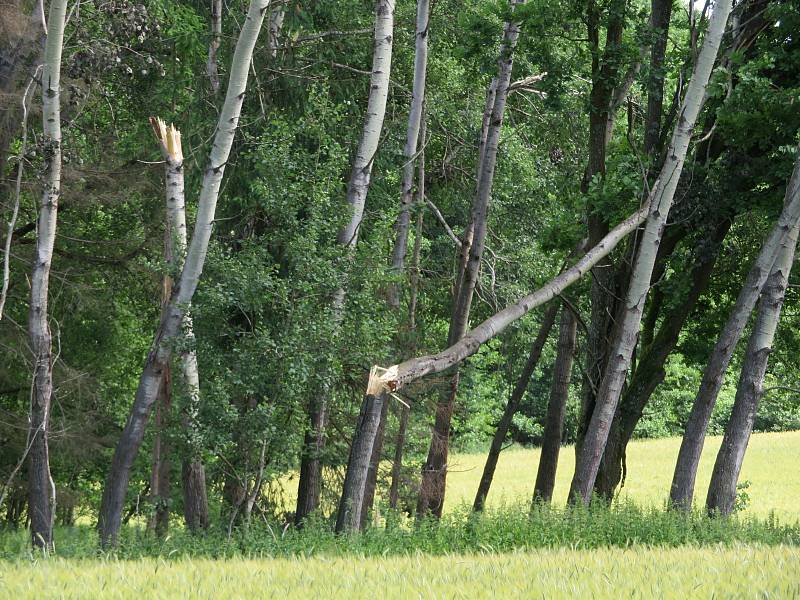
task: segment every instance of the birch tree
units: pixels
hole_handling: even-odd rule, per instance
[[[707,495],[706,508],[710,514],[730,515],[734,508],[737,494],[737,485],[742,464],[753,426],[759,403],[764,393],[764,379],[787,288],[797,245],[798,227],[796,224],[788,236],[787,243],[783,245],[776,259],[759,301],[759,310],[748,343],[731,415],[715,463]]]
[[[53,544],[53,523],[55,508],[55,490],[50,471],[49,451],[50,415],[53,390],[53,369],[52,336],[49,321],[48,304],[50,273],[56,234],[58,207],[61,190],[62,158],[60,113],[62,52],[67,4],[66,0],[53,0],[50,5],[42,75],[42,104],[44,153],[45,159],[43,176],[44,186],[38,209],[37,233],[32,274],[29,316],[29,332],[34,359],[34,368],[31,395],[28,463],[29,467],[29,508],[32,542],[35,547],[50,549]]]
[[[356,247],[373,167],[383,126],[389,89],[393,42],[394,12],[395,0],[377,0],[375,4],[375,18],[373,59],[367,108],[363,129],[347,186],[347,203],[352,212],[349,222],[338,232],[337,241],[350,256]],[[295,522],[299,524],[318,507],[321,487],[321,469],[320,456],[325,444],[325,430],[330,389],[327,384],[323,384],[309,405],[309,427],[305,436],[300,472]],[[342,275],[343,285],[333,295],[333,314],[337,331],[343,315],[348,267]],[[380,407],[377,408],[376,427],[380,417]],[[372,447],[371,443],[368,451],[371,455]]]
[[[723,382],[726,371],[745,326],[776,260],[783,248],[791,243],[789,235],[800,217],[800,157],[787,185],[784,208],[776,224],[770,232],[750,270],[729,317],[720,333],[706,367],[688,419],[678,456],[671,486],[670,501],[677,508],[687,510],[691,507],[697,470],[704,443],[708,422]]]
[[[691,81],[688,87],[664,165],[650,195],[650,210],[634,264],[625,302],[625,310],[616,326],[616,332],[605,373],[597,394],[597,401],[578,456],[569,495],[570,501],[589,502],[602,455],[638,337],[642,314],[658,249],[683,166],[693,129],[705,99],[705,93],[731,8],[731,0],[722,0],[716,4]]]
[[[269,4],[269,0],[252,0],[235,47],[225,100],[221,112],[198,200],[198,207],[194,231],[183,268],[173,290],[165,315],[158,327],[140,379],[132,409],[115,450],[101,503],[98,526],[102,545],[116,544],[132,466],[142,442],[147,421],[161,384],[165,368],[171,358],[174,341],[181,331],[187,309],[191,302],[202,272],[213,228],[216,206],[225,169],[241,113],[253,51]]]

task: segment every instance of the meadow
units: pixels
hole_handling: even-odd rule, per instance
[[[589,597],[674,598],[800,597],[800,527],[795,500],[800,494],[800,472],[787,468],[800,453],[800,432],[753,435],[742,478],[749,481],[747,509],[730,519],[711,519],[698,510],[687,517],[662,508],[679,439],[636,441],[629,450],[627,484],[614,505],[568,510],[563,507],[574,455],[572,447],[562,451],[555,505],[528,511],[528,496],[538,460],[538,450],[512,448],[502,454],[487,511],[476,518],[468,510],[483,464],[483,454],[457,454],[449,481],[448,509],[441,522],[415,527],[401,515],[385,515],[381,525],[359,535],[336,536],[322,519],[299,531],[259,523],[230,537],[217,530],[197,539],[176,528],[162,541],[133,526],[125,530],[120,549],[110,554],[98,552],[96,534],[91,526],[57,530],[57,557],[31,554],[25,532],[0,533],[0,598],[164,598],[402,598]],[[707,443],[698,486],[698,498],[704,494],[719,439],[711,438]]]

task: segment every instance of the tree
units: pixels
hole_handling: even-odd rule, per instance
[[[373,59],[367,108],[361,136],[352,167],[347,189],[347,202],[352,212],[348,222],[338,233],[336,242],[346,250],[345,260],[349,260],[357,243],[373,167],[383,126],[389,89],[393,42],[394,16],[394,0],[377,0],[375,4],[375,15]],[[299,524],[318,507],[322,480],[320,456],[325,444],[325,427],[327,418],[329,387],[325,382],[310,403],[309,410],[310,426],[305,435],[301,462],[295,523]],[[332,303],[336,330],[343,316],[346,291],[347,267],[342,274],[343,285],[334,292]],[[370,443],[369,454],[373,450]]]
[[[105,545],[116,544],[132,465],[141,444],[149,415],[161,385],[164,372],[172,353],[172,343],[180,333],[186,311],[196,290],[203,268],[213,227],[214,217],[222,179],[239,120],[253,51],[270,0],[252,0],[234,52],[225,100],[221,111],[213,144],[198,201],[198,208],[194,232],[178,282],[172,292],[166,315],[158,327],[140,379],[130,416],[117,444],[102,499],[98,525],[101,541]]]
[[[731,8],[730,0],[724,0],[716,5],[690,82],[661,172],[650,194],[650,211],[635,260],[625,301],[624,313],[617,325],[603,379],[597,394],[597,401],[578,456],[569,495],[570,501],[589,503],[601,458],[638,338],[642,315],[658,250],[686,156],[692,132],[705,98],[705,93]]]
[[[671,486],[670,501],[674,507],[685,510],[691,509],[697,469],[702,451],[707,426],[728,366],[745,326],[778,256],[782,250],[792,243],[789,235],[800,217],[800,159],[798,159],[791,177],[787,185],[784,208],[777,222],[768,235],[756,259],[752,265],[731,312],[718,338],[704,371],[702,380],[689,416],[679,452]]]
[[[49,438],[51,402],[53,393],[53,372],[52,335],[49,322],[48,304],[50,273],[57,227],[58,207],[62,183],[61,112],[61,65],[67,0],[53,0],[50,5],[42,75],[42,109],[45,150],[44,187],[39,207],[36,244],[31,282],[31,294],[29,318],[29,331],[34,358],[34,368],[31,398],[29,442],[29,508],[33,546],[51,550],[53,543],[52,533],[55,505],[55,487],[50,473]]]

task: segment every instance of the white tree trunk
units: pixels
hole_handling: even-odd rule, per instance
[[[430,4],[429,0],[418,0],[417,6],[414,73],[411,102],[403,156],[404,160],[401,193],[400,212],[395,224],[396,237],[392,255],[392,269],[397,276],[403,272],[407,247],[410,219],[410,212],[413,195],[415,164],[415,157],[417,153],[422,117],[425,93],[428,49],[428,33]],[[400,285],[394,283],[389,290],[389,303],[392,308],[398,309],[400,305]],[[422,138],[421,145],[426,142]]]
[[[212,90],[215,96],[219,93],[220,86],[220,82],[218,70],[217,54],[221,44],[222,30],[222,0],[211,0],[211,40],[209,44],[209,49],[206,68]]]
[[[285,18],[285,5],[281,4],[273,8],[270,13],[268,24],[268,48],[271,59],[276,59],[278,49],[280,45],[280,39],[283,25]]]
[[[104,545],[116,543],[131,468],[143,438],[146,424],[160,385],[164,368],[171,356],[171,341],[180,333],[186,310],[190,304],[202,272],[212,232],[217,201],[224,172],[238,125],[254,48],[269,4],[269,0],[252,0],[234,52],[226,96],[222,109],[199,196],[195,227],[184,265],[164,317],[157,331],[139,383],[131,413],[115,451],[109,476],[104,490],[99,519],[100,540]]]
[[[31,293],[29,317],[29,331],[34,360],[29,439],[29,509],[33,546],[51,549],[55,491],[50,472],[48,443],[53,371],[52,338],[48,320],[49,280],[56,232],[58,204],[61,192],[61,177],[62,163],[60,115],[60,84],[62,49],[67,5],[66,0],[52,0],[49,12],[42,81],[43,141],[45,148],[44,188],[39,206],[36,243],[31,281]]]
[[[732,311],[719,336],[705,369],[685,430],[677,460],[670,492],[670,500],[675,507],[688,510],[692,503],[696,474],[703,447],[707,426],[727,369],[741,335],[779,253],[792,243],[789,234],[800,217],[800,154],[787,186],[784,208],[778,221],[769,234],[756,260],[750,270]]]
[[[595,407],[578,457],[569,495],[570,501],[589,502],[602,455],[607,441],[610,427],[638,337],[643,308],[649,291],[652,272],[663,232],[682,170],[693,130],[706,96],[706,90],[731,8],[731,0],[719,0],[716,4],[679,116],[663,167],[650,195],[650,211],[634,265],[625,303],[625,310],[617,329],[610,353],[610,358],[598,393]]]

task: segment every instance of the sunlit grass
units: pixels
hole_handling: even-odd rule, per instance
[[[116,560],[76,561],[57,559],[32,564],[0,562],[0,597],[18,600],[48,598],[152,599],[249,598],[347,598],[635,598],[787,598],[800,596],[800,550],[793,547],[718,546],[714,547],[665,549],[651,548],[586,550],[558,549],[499,554],[370,558],[301,558],[264,560],[240,559],[214,561],[202,559],[120,561]]]
[[[800,519],[800,470],[796,467],[800,455],[800,432],[753,434],[748,448],[740,481],[749,481],[750,485],[746,492],[751,498],[746,513],[764,517],[773,512],[783,522],[794,522]],[[679,437],[666,439],[633,441],[629,446],[627,454],[627,480],[620,496],[641,505],[662,505],[667,497],[680,443]],[[501,454],[488,500],[489,507],[511,502],[528,501],[532,493],[539,457],[539,449],[510,448]],[[463,503],[472,503],[485,461],[485,454],[464,454],[452,456],[447,482],[446,510],[451,510]],[[695,502],[703,504],[721,437],[710,437],[706,441],[697,481]],[[561,448],[554,499],[555,504],[565,503],[574,467],[574,446]]]

